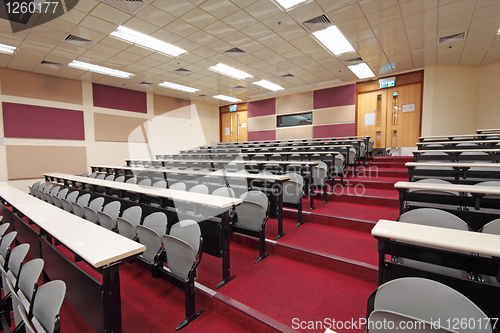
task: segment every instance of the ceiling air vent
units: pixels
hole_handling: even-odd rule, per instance
[[[110,5],[124,11],[133,15],[134,15],[147,5],[150,2],[147,0],[99,0],[102,2]]]
[[[330,19],[324,14],[308,20],[304,22],[302,22],[302,26],[308,31],[311,33],[325,29],[328,27],[333,25]]]
[[[138,83],[138,85],[148,87],[155,85],[152,83],[151,83],[143,81],[143,82]]]
[[[91,40],[90,40],[80,37],[70,34],[68,34],[62,41],[67,43],[81,47],[87,48],[87,49],[91,47],[95,42]]]
[[[47,67],[59,69],[61,69],[65,66],[63,64],[52,62],[44,60],[42,60],[40,64],[41,65]]]
[[[236,47],[233,48],[224,52],[225,55],[235,58],[246,54],[246,52]]]
[[[231,89],[238,90],[243,90],[247,88],[243,86],[233,86],[235,87],[231,87]]]
[[[209,97],[207,95],[201,94],[203,95],[198,95],[198,97],[203,97],[201,98],[205,97]]]
[[[286,74],[279,76],[281,79],[287,80],[290,79],[295,78],[295,76],[291,74]]]
[[[188,75],[192,73],[192,71],[182,68],[179,68],[173,71],[173,72],[180,75]]]
[[[465,32],[461,32],[463,33],[460,33],[443,37],[440,37],[438,41],[438,45],[440,45],[456,41],[460,41],[465,39]]]

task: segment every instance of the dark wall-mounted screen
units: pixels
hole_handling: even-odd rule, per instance
[[[309,113],[305,113],[289,115],[278,116],[277,119],[277,127],[297,126],[306,125],[312,125],[312,112],[307,112]]]

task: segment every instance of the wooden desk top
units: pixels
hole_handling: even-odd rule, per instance
[[[410,182],[406,182],[398,181],[394,186],[398,189],[413,189],[426,190],[445,191],[449,191],[471,193],[492,194],[496,195],[500,195],[500,187],[488,186],[467,185],[463,184],[450,184],[432,183]]]
[[[474,163],[452,162],[446,162],[442,163],[436,162],[407,162],[404,166],[411,167],[424,167],[428,166],[433,167],[447,167],[470,168],[475,167],[488,168],[500,168],[500,163]]]
[[[259,161],[247,160],[249,161],[241,160],[213,160],[207,159],[203,160],[193,159],[186,160],[168,159],[159,159],[161,160],[149,161],[152,162],[158,161],[173,162],[188,162],[192,163],[199,162],[208,163],[212,162],[219,163],[217,162],[225,163],[248,164],[271,164],[275,163],[279,164],[298,165],[304,165],[311,166],[318,165],[320,161]],[[137,161],[141,162],[147,160],[135,159],[127,159],[124,161]]]
[[[380,219],[374,227],[371,232],[373,236],[386,238],[418,244],[426,246],[430,246],[450,250],[467,252],[490,256],[500,257],[500,235],[486,234],[476,232],[450,229],[385,220]]]
[[[214,171],[209,171],[181,170],[159,169],[152,169],[137,167],[110,166],[103,166],[91,165],[90,167],[124,170],[137,171],[154,172],[167,173],[186,174],[204,176],[213,176],[222,177],[250,179],[257,179],[273,181],[285,181],[290,179],[290,176],[284,175],[269,175],[255,174],[247,173],[249,174],[230,172],[224,172],[220,170]]]
[[[171,199],[220,208],[228,208],[234,205],[238,205],[244,201],[236,198],[230,198],[203,194],[176,190],[164,189],[146,186],[110,181],[58,173],[46,173],[45,176],[53,177],[63,179],[99,186],[132,192],[159,197],[167,198]]]
[[[500,149],[445,149],[439,150],[435,149],[437,150],[416,150],[412,151],[413,154],[420,153],[432,153],[439,152],[450,153],[454,153],[461,152],[459,153],[466,152],[500,152]]]
[[[64,244],[72,251],[81,257],[87,262],[97,268],[104,266],[141,253],[147,250],[145,246],[72,214],[65,211],[6,184],[0,184],[0,196],[20,211],[39,226]]]
[[[442,141],[422,142],[417,142],[416,144],[417,146],[428,145],[433,145],[440,144],[438,145],[463,144],[482,144],[486,143],[493,144],[500,143],[500,140],[493,139],[491,140],[481,140],[461,141]]]

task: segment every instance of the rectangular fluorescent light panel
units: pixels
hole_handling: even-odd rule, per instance
[[[165,82],[159,84],[159,86],[160,86],[172,89],[186,92],[191,93],[195,93],[193,92],[199,91],[199,89],[193,88],[186,86],[165,81]]]
[[[221,63],[218,64],[214,66],[210,67],[209,66],[209,70],[228,76],[241,80],[242,80],[246,78],[254,77],[253,76],[247,73]]]
[[[261,81],[254,82],[252,83],[273,91],[283,90],[284,88],[278,85],[273,83],[266,80],[259,80]]]
[[[323,30],[313,32],[313,34],[320,42],[325,47],[329,50],[336,56],[340,55],[344,53],[353,52],[355,51],[351,44],[347,40],[338,29],[336,26],[331,26]]]
[[[187,52],[187,51],[168,43],[162,41],[144,34],[138,32],[123,26],[119,26],[116,31],[112,32],[110,35],[117,38],[134,44],[138,46],[152,50],[175,57]]]
[[[306,0],[274,0],[279,3],[280,6],[287,10],[303,2],[308,1]]]
[[[360,79],[368,78],[370,77],[374,77],[375,75],[366,63],[360,63],[360,64],[348,66],[349,69]]]
[[[212,97],[217,99],[227,101],[233,103],[242,101],[241,100],[236,98],[219,94],[220,95],[212,96]]]
[[[0,53],[13,54],[16,48],[16,47],[8,45],[2,44],[0,44]]]
[[[67,66],[71,67],[98,73],[117,77],[122,78],[128,78],[132,76],[134,75],[131,73],[126,72],[113,69],[97,65],[95,65],[74,60]]]

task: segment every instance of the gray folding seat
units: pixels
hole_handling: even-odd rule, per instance
[[[142,225],[151,229],[155,231],[160,237],[166,234],[167,228],[167,216],[162,212],[156,212],[150,214],[144,218]]]
[[[169,189],[175,190],[186,191],[186,186],[185,184],[181,182],[176,182],[178,183],[175,183],[171,185],[169,185]]]
[[[256,154],[252,156],[251,155],[251,160],[256,161],[266,161],[266,156],[263,154]]]
[[[142,209],[140,206],[132,206],[123,211],[122,216],[117,218],[117,225],[119,234],[133,240],[137,238],[137,226],[141,223]]]
[[[96,177],[96,179],[100,179],[103,180],[106,178],[106,174],[102,173],[98,174]]]
[[[327,202],[327,186],[328,168],[326,163],[324,162],[320,162],[319,164],[313,167],[313,182],[312,186],[315,188],[319,188],[323,189],[323,204]]]
[[[0,224],[0,244],[1,242],[3,237],[6,232],[10,226],[10,223],[4,223]],[[2,221],[3,217],[4,216],[0,216],[0,222]]]
[[[147,178],[145,179],[143,179],[137,183],[138,185],[145,186],[151,186],[151,179]]]
[[[136,177],[132,177],[128,179],[125,182],[125,183],[130,184],[135,184],[137,183],[137,179]]]
[[[378,333],[392,331],[400,333],[411,331],[400,329],[404,327],[420,327],[419,332],[456,332],[449,328],[450,318],[463,318],[470,322],[481,322],[485,325],[463,325],[459,331],[465,333],[493,332],[489,318],[477,306],[461,293],[446,285],[433,280],[416,277],[406,277],[389,281],[381,285],[370,297],[373,301],[373,307],[369,306],[367,310],[367,316],[374,323],[392,321],[394,330],[375,325],[370,328],[370,332]],[[401,327],[399,323],[405,323]]]
[[[3,236],[0,243],[0,265],[6,267],[8,264],[11,251],[12,245],[17,235],[17,231],[13,231]]]
[[[283,205],[288,207],[297,208],[298,212],[298,222],[296,226],[299,226],[303,224],[302,219],[302,199],[304,192],[304,181],[302,176],[298,174],[294,173],[290,173],[286,174],[291,178],[283,183]]]
[[[93,172],[90,174],[89,174],[88,178],[96,178],[97,177],[97,173]]]
[[[123,182],[121,183],[125,182],[125,176],[122,175],[117,177],[113,180],[116,182]]]
[[[16,328],[22,321],[19,310],[26,311],[31,314],[35,294],[38,290],[38,280],[43,270],[44,264],[43,259],[37,258],[25,263],[19,273],[18,279],[14,284],[11,279],[6,279],[4,287],[6,292],[10,293],[13,307],[12,305]]]
[[[78,191],[72,191],[71,193],[67,194],[66,198],[61,198],[61,200],[62,206],[64,210],[71,213],[73,211],[72,208],[72,204],[74,201],[75,203],[79,193]]]
[[[406,212],[399,217],[398,221],[406,223],[417,224],[458,230],[469,231],[470,229],[466,222],[465,222],[460,218],[446,211],[433,208],[419,208]],[[420,262],[415,260],[403,258],[393,258],[394,261],[402,265],[439,274],[461,278],[467,277],[467,273],[465,271],[424,262]]]
[[[12,285],[16,286],[18,277],[21,270],[23,266],[24,261],[27,255],[30,248],[30,244],[24,243],[13,248],[10,254],[8,264],[5,269],[4,266],[0,266],[0,270],[2,277],[2,286],[6,286],[6,280],[8,279],[11,281]],[[4,288],[4,298],[7,294]]]
[[[54,280],[44,284],[38,288],[36,295],[33,301],[32,313],[26,314],[21,307],[20,310],[20,314],[27,329],[33,331],[36,327],[36,332],[59,333],[60,329],[60,322],[59,313],[66,294],[66,287],[65,282],[58,280]]]
[[[495,219],[495,220],[489,222],[489,223],[485,224],[481,230],[481,232],[487,234],[500,235],[500,219]],[[498,281],[496,277],[487,275],[481,275],[480,279],[479,280],[489,284],[494,284],[492,285],[500,286],[500,282]]]
[[[243,194],[239,198],[243,200],[243,203],[235,207],[237,218],[236,225],[233,225],[232,231],[255,237],[259,239],[259,258],[254,262],[257,263],[264,259],[269,255],[265,253],[265,235],[266,225],[269,215],[269,202],[267,197],[263,192],[253,190]]]
[[[81,175],[83,177],[89,177],[89,172],[86,172]]]
[[[163,188],[163,189],[167,188],[167,182],[164,180],[160,180],[156,182],[151,186],[154,187],[159,188]]]
[[[120,212],[121,205],[120,201],[113,201],[108,203],[103,207],[102,211],[97,211],[98,219],[98,223],[103,227],[109,230],[116,230],[117,223],[117,219]]]
[[[72,207],[73,214],[79,217],[84,217],[84,211],[83,207],[88,205],[91,195],[88,193],[81,195],[76,201],[71,203]]]
[[[162,237],[154,230],[147,226],[142,225],[138,225],[136,231],[137,229],[137,236],[140,243],[146,246],[146,250],[138,257],[151,264],[154,263],[155,257],[162,248]]]

